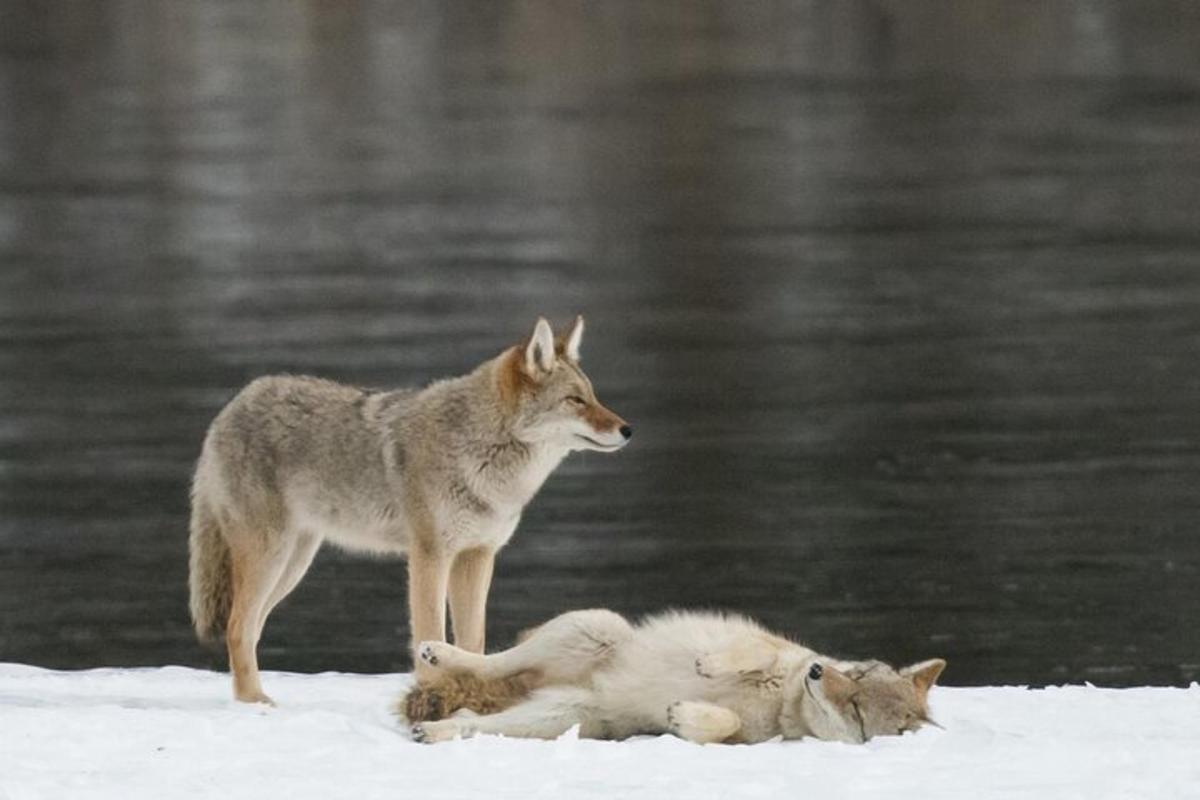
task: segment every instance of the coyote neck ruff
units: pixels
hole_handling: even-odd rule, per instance
[[[521,428],[521,419],[505,398],[503,384],[519,353],[515,347],[466,376],[436,382],[420,393],[402,390],[369,395],[365,412],[379,425],[391,497],[410,497],[409,484],[422,481],[413,466],[444,476],[441,497],[429,498],[446,506],[448,514],[473,524],[490,520],[508,532],[478,530],[475,534],[502,546],[508,539],[518,516],[570,450],[564,442],[531,440]],[[411,444],[416,437],[438,436],[442,446],[429,453],[413,453]],[[442,535],[467,526],[451,524]]]
[[[629,425],[599,402],[578,361],[584,322],[579,317],[568,335],[556,341],[547,322],[540,319],[527,345],[510,348],[465,376],[436,382],[422,390],[369,391],[314,378],[277,375],[253,381],[223,409],[209,428],[193,482],[190,551],[191,609],[197,632],[205,639],[224,626],[237,699],[267,702],[259,683],[255,649],[268,613],[295,587],[325,539],[350,550],[407,555],[413,640],[445,640],[445,605],[449,602],[456,643],[469,651],[483,650],[484,612],[495,552],[511,538],[524,507],[570,450],[619,450],[631,436]]]

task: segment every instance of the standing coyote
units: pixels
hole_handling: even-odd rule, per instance
[[[445,609],[448,598],[456,643],[466,651],[483,652],[485,637],[485,607],[496,551],[510,539],[527,504],[560,461],[572,450],[616,451],[633,435],[630,425],[599,402],[578,361],[584,321],[578,317],[568,335],[556,341],[548,323],[540,318],[527,344],[512,347],[463,377],[435,382],[423,390],[369,391],[309,377],[274,376],[254,380],[219,413],[207,432],[193,482],[190,534],[190,609],[198,636],[208,640],[224,627],[236,699],[249,702],[271,702],[261,689],[255,650],[268,614],[299,583],[324,539],[353,550],[407,555],[412,642],[445,639]]]
[[[928,660],[897,671],[880,661],[846,662],[832,660],[767,631],[746,619],[713,614],[669,613],[649,618],[635,627],[610,610],[589,610],[565,613],[536,628],[511,649],[485,657],[442,642],[422,642],[418,648],[419,659],[443,673],[416,686],[400,704],[418,741],[433,742],[482,733],[535,738],[555,738],[578,723],[582,737],[619,739],[634,735],[670,733],[695,742],[759,742],[778,736],[788,738],[813,737],[861,744],[874,736],[902,734],[929,722],[926,695],[946,664],[942,659]],[[434,716],[461,708],[453,717],[425,722],[421,717],[440,705]]]

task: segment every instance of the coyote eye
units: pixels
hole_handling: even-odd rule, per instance
[[[581,397],[576,395],[566,397],[566,401],[569,403],[575,405],[585,405],[586,401]]]

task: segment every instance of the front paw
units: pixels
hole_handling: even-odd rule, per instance
[[[458,722],[452,718],[444,720],[419,723],[412,726],[411,733],[413,740],[419,743],[430,744],[452,740],[460,735],[461,731]]]
[[[713,654],[703,654],[695,659],[694,666],[696,674],[707,679],[711,679],[717,676],[720,672],[719,657]]]
[[[680,702],[675,702],[668,706],[666,716],[666,732],[673,734],[678,735],[680,722],[678,718],[681,704]]]
[[[722,707],[702,702],[680,701],[668,706],[666,716],[666,732],[686,740],[703,744],[724,741],[737,732],[740,727],[740,719],[734,712]]]

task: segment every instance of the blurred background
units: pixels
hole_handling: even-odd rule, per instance
[[[375,386],[407,386],[466,371],[529,333],[538,314],[562,326],[578,311],[589,319],[583,359],[601,398],[639,431],[624,453],[573,455],[543,488],[499,562],[488,618],[492,645],[564,609],[603,605],[634,614],[676,605],[740,610],[830,653],[897,660],[946,656],[946,683],[1185,683],[1200,677],[1200,232],[1200,6],[1188,0],[990,0],[520,1],[468,2],[0,1],[0,659],[54,667],[224,663],[193,640],[185,605],[188,482],[207,423],[251,377],[285,370]],[[306,580],[269,622],[259,655],[265,669],[383,671],[408,668],[404,563],[323,551]]]

